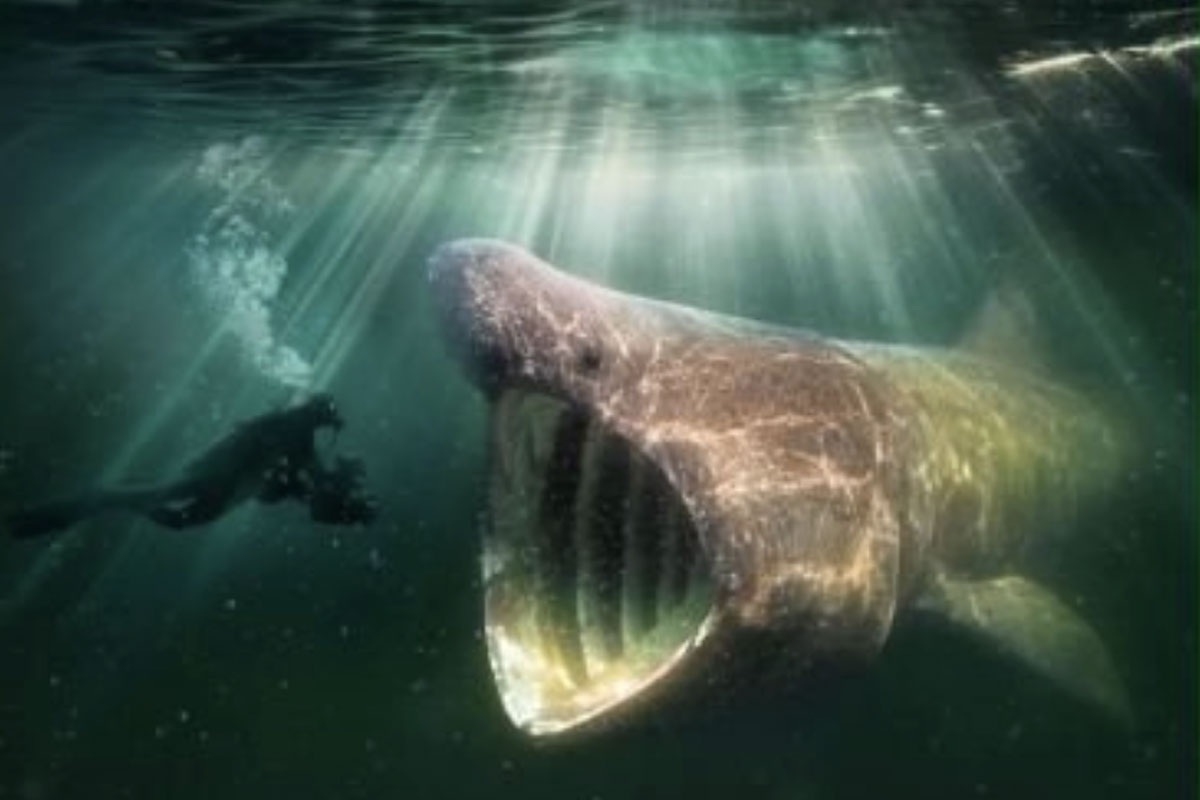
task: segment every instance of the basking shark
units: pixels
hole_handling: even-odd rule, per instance
[[[602,726],[681,693],[716,692],[729,677],[798,680],[810,672],[866,663],[882,649],[899,615],[914,608],[932,611],[981,636],[1079,698],[1119,720],[1130,720],[1129,701],[1106,647],[1088,622],[1021,567],[1029,552],[1069,528],[1078,509],[1116,481],[1128,443],[1118,427],[1085,398],[1029,370],[967,349],[938,349],[842,341],[620,293],[564,273],[513,244],[475,238],[443,244],[430,259],[431,291],[448,348],[490,403],[491,470],[483,558],[486,639],[494,677],[508,717],[530,735],[547,736]]]

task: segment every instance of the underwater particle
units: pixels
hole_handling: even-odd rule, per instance
[[[154,737],[160,740],[166,738],[167,732],[165,726],[161,725],[156,725],[154,729]]]
[[[380,552],[378,548],[372,547],[368,554],[368,563],[371,568],[376,571],[381,571],[386,565],[386,561]],[[2,463],[0,463],[0,469],[2,469]]]
[[[184,709],[180,709],[178,713],[178,717],[181,723],[188,723],[190,719],[190,714],[188,710]]]
[[[427,682],[423,679],[416,679],[409,684],[409,691],[413,694],[423,694],[427,688]]]
[[[25,779],[22,783],[19,790],[18,796],[24,800],[40,800],[48,795],[48,791],[45,783],[41,780],[35,777],[31,777]]]
[[[278,681],[277,686],[281,691],[287,691],[290,687],[290,682],[287,678],[283,678]]]
[[[225,600],[223,605],[226,610],[231,612],[237,610],[238,604],[236,598],[230,597]]]
[[[343,623],[339,628],[339,634],[342,639],[348,639],[350,632],[349,626]]]
[[[49,677],[48,682],[50,686],[56,688],[61,685],[61,678],[56,674],[51,674]]]

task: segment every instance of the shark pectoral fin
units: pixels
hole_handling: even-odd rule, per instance
[[[939,614],[986,639],[1078,698],[1099,708],[1124,726],[1132,727],[1133,718],[1128,695],[1103,642],[1090,625],[1052,593],[1027,578],[1008,576],[986,580],[962,580],[938,575],[919,603],[919,607]]]

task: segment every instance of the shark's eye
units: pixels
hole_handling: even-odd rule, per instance
[[[580,351],[578,358],[578,365],[581,370],[589,373],[597,371],[602,366],[602,357],[598,349],[593,345],[589,345],[584,346]]]

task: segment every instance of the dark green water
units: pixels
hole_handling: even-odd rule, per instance
[[[313,526],[299,508],[244,507],[210,527],[178,534],[120,516],[100,518],[48,542],[0,541],[0,797],[518,797],[522,798],[1187,797],[1196,796],[1196,16],[1166,4],[996,4],[672,3],[563,3],[3,3],[0,18],[0,509],[105,480],[160,477],[238,421],[314,385],[334,392],[349,423],[336,446],[363,455],[384,513],[367,531]],[[480,234],[516,240],[564,267],[623,289],[847,338],[950,344],[997,284],[1019,283],[1038,306],[1049,360],[1063,380],[1105,395],[1135,421],[1145,453],[1104,511],[1086,508],[1053,570],[1108,643],[1133,696],[1139,724],[1124,734],[993,651],[931,624],[902,624],[872,668],[832,686],[685,715],[651,715],[638,726],[577,742],[535,746],[510,727],[494,691],[482,637],[477,554],[486,465],[484,406],[443,353],[427,303],[424,260],[441,241]]]

